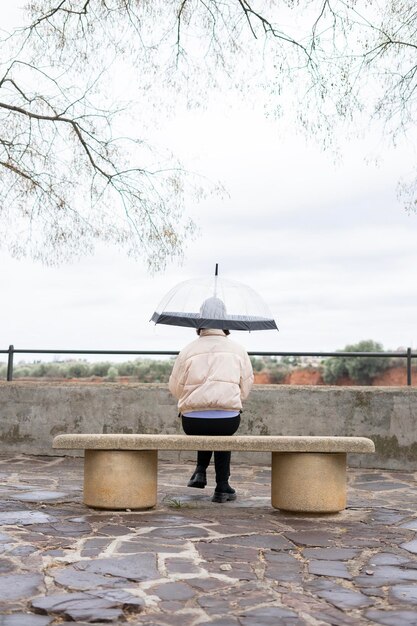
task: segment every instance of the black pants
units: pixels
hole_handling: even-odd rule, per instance
[[[187,435],[230,436],[236,432],[240,424],[240,415],[229,418],[203,418],[187,417],[182,415],[182,426],[184,431]],[[230,469],[231,451],[214,451],[214,457],[216,480],[216,484],[227,482],[230,475]],[[198,451],[197,456],[197,469],[206,470],[210,462],[212,455],[212,451]]]

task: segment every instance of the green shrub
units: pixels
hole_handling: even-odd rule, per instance
[[[107,373],[107,380],[114,382],[119,373],[118,372],[117,368],[113,366],[110,366]]]
[[[129,362],[124,362],[119,364],[117,368],[120,376],[131,376],[135,375],[137,364],[135,361],[127,361]]]
[[[289,368],[284,365],[278,364],[276,366],[271,368],[267,370],[271,384],[277,384],[282,383],[285,378],[289,372]]]
[[[61,378],[66,377],[67,372],[66,369],[66,364],[58,362],[53,362],[48,364],[47,365],[47,370],[45,375],[49,378]]]
[[[74,361],[68,364],[67,373],[69,377],[74,378],[84,378],[90,376],[90,368],[88,364],[84,361]]]
[[[263,358],[250,356],[250,359],[252,366],[254,372],[260,372],[264,370],[265,366],[265,364]]]
[[[327,384],[332,384],[343,377],[348,375],[348,371],[345,363],[346,359],[342,357],[331,357],[323,362],[323,381]]]
[[[107,376],[108,371],[109,369],[112,365],[112,363],[108,362],[97,362],[95,363],[91,363],[89,367],[89,369],[90,375],[94,376],[103,377]]]
[[[156,361],[149,359],[141,360],[136,361],[135,374],[139,382],[160,383],[167,383],[173,366],[173,360]]]
[[[44,377],[46,374],[48,370],[48,364],[44,363],[37,362],[30,366],[30,376],[37,377]]]
[[[375,377],[384,370],[389,367],[391,363],[389,358],[367,357],[351,356],[353,357],[331,357],[326,360],[323,365],[323,379],[326,384],[330,384],[334,383],[343,376],[347,376],[353,381],[363,385],[370,384]],[[364,340],[356,344],[348,345],[341,352],[383,352],[383,347],[380,343],[370,340]]]
[[[31,367],[26,365],[18,366],[13,368],[13,378],[16,378],[29,377],[32,375],[31,372]]]
[[[286,366],[291,367],[298,367],[302,366],[302,361],[301,357],[297,356],[287,355],[289,356],[285,356],[281,357],[281,363]]]
[[[288,357],[282,357],[284,358],[264,356],[266,357],[250,357],[254,373],[259,373],[263,372],[268,374],[271,383],[276,384],[281,383],[289,372],[293,364],[292,360]],[[293,363],[298,363],[296,356]]]

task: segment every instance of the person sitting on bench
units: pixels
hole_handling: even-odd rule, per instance
[[[169,390],[178,401],[178,408],[184,432],[188,435],[198,435],[229,436],[234,434],[239,427],[242,403],[248,396],[253,383],[253,370],[248,354],[244,348],[229,338],[229,330],[204,327],[197,329],[198,338],[186,346],[177,357],[169,382]],[[221,503],[236,499],[236,492],[229,484],[231,451],[214,451],[216,485],[212,501]],[[206,474],[212,455],[211,451],[198,451],[196,468],[188,484],[189,487],[204,488],[207,483]],[[202,318],[209,319],[225,318],[225,305],[218,297],[212,297],[204,302],[200,311]]]

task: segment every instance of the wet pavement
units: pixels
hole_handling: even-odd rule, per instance
[[[348,510],[335,515],[294,515],[271,509],[269,495],[270,473],[267,467],[234,465],[231,482],[238,492],[238,501],[222,504],[211,503],[212,488],[194,490],[184,487],[193,469],[190,465],[159,463],[159,505],[150,511],[97,511],[82,505],[82,459],[56,457],[17,456],[0,458],[0,626],[46,626],[71,621],[80,624],[143,624],[155,626],[271,626],[381,624],[388,626],[417,625],[417,473],[349,469]],[[213,469],[208,480],[213,487]]]

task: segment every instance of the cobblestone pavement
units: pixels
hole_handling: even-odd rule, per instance
[[[81,624],[125,623],[158,626],[269,626],[381,624],[389,626],[417,625],[417,473],[349,469],[349,508],[341,514],[320,516],[292,515],[272,509],[269,503],[270,469],[234,465],[232,483],[238,491],[238,501],[224,504],[211,503],[212,488],[200,491],[185,488],[193,467],[183,464],[159,463],[159,505],[151,511],[95,511],[82,505],[82,460],[71,458],[18,456],[0,458],[0,605],[0,626],[46,626],[71,621]]]

